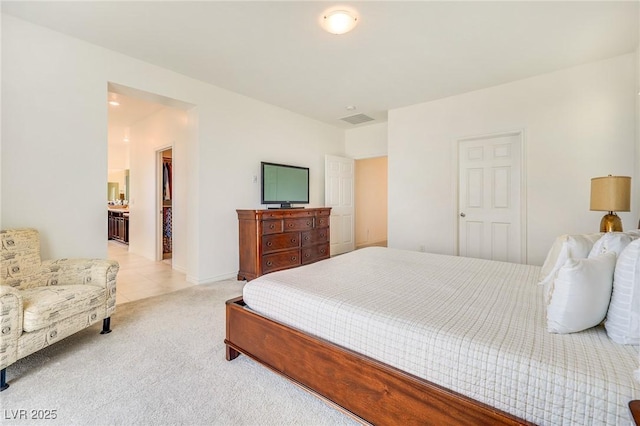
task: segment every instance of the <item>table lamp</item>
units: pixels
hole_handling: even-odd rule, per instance
[[[626,212],[630,212],[630,194],[631,178],[626,176],[615,176],[609,175],[605,177],[597,177],[591,179],[590,211],[605,211],[609,212],[602,218],[600,225],[600,232],[619,232],[623,231],[621,219],[617,216],[616,211]]]

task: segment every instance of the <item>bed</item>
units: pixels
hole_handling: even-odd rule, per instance
[[[640,396],[640,385],[632,377],[638,364],[637,347],[612,343],[601,325],[575,334],[558,335],[547,332],[543,287],[537,285],[540,268],[535,266],[371,247],[303,267],[265,275],[245,285],[243,297],[227,302],[227,360],[243,353],[365,421],[376,424],[633,424],[627,404]]]

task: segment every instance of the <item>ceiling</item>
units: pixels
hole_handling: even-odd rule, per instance
[[[369,1],[347,2],[360,15],[359,23],[352,32],[339,36],[324,32],[319,25],[321,13],[336,3],[307,1],[172,1],[108,1],[104,2],[14,1],[2,0],[3,12],[180,73],[342,128],[355,127],[339,119],[356,114],[365,114],[375,119],[374,123],[386,120],[388,110],[450,96],[635,51],[639,36],[639,2],[590,1],[586,2],[520,1],[501,2]],[[355,106],[356,110],[348,111],[346,106]]]
[[[109,101],[117,101],[118,105],[108,105],[108,144],[111,146],[116,145],[127,144],[130,140],[130,126],[154,114],[166,107],[160,103],[152,102],[136,97],[123,95],[110,90],[109,95]]]

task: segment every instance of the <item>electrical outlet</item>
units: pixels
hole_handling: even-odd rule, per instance
[[[256,184],[258,180],[257,175],[253,175],[253,183]]]

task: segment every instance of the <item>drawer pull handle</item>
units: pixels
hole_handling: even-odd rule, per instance
[[[275,227],[275,225],[274,224],[270,224],[269,229],[274,229]]]
[[[272,242],[270,241],[265,244],[269,247],[273,246],[272,245]]]
[[[298,241],[294,238],[292,238],[291,241],[291,243],[295,243]]]
[[[320,251],[323,255],[325,253],[325,249],[321,249]]]
[[[311,225],[311,222],[309,221],[307,221],[306,225],[309,226]]]
[[[272,261],[267,261],[266,264],[268,266],[272,266],[273,265]]]
[[[291,259],[292,261],[296,261],[297,259],[297,257],[296,256],[292,256]]]
[[[305,241],[309,241],[310,237],[309,236],[305,236]]]
[[[322,233],[321,232],[320,237],[324,238],[326,236],[324,235],[326,234]]]
[[[294,226],[294,224],[293,223],[289,223],[288,227],[289,226],[291,228],[295,227]]]
[[[305,253],[305,257],[308,258],[310,257],[310,253]]]

